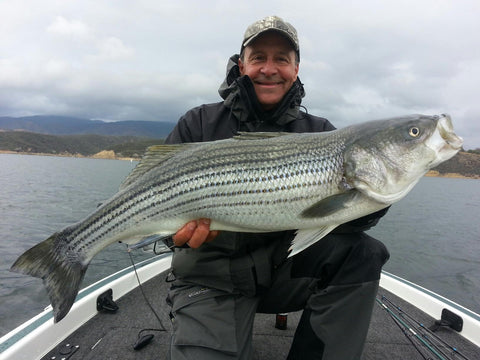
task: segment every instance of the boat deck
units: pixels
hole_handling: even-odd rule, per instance
[[[165,329],[161,331],[146,330],[142,335],[151,333],[155,335],[151,343],[140,350],[134,350],[133,346],[137,339],[138,333],[143,329],[160,329],[161,325],[151,311],[138,288],[117,301],[119,309],[116,313],[100,313],[70,336],[54,350],[42,358],[47,360],[58,359],[166,359],[170,335],[169,308],[165,302],[168,285],[164,280],[164,273],[143,284],[144,292],[159,316]],[[382,307],[376,303],[362,359],[424,359]],[[275,315],[267,314],[258,314],[255,321],[253,342],[254,352],[254,359],[285,359],[287,354],[301,313],[289,313],[288,318],[288,325],[286,330],[275,329]],[[455,355],[454,359],[480,359],[480,349],[451,330],[441,328],[437,333],[448,343],[456,347],[465,357]],[[434,323],[433,319],[387,291],[380,289],[379,296],[384,295],[407,313],[428,326]],[[68,354],[71,349],[77,349],[74,353]],[[451,350],[445,350],[447,354],[452,354]]]

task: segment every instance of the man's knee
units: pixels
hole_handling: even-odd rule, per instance
[[[330,234],[296,256],[293,261],[292,272],[292,277],[314,277],[320,280],[320,286],[339,284],[347,284],[367,282],[379,279],[382,267],[389,258],[388,250],[384,244],[362,232],[355,233],[336,233]]]
[[[358,234],[359,241],[358,241],[357,245],[359,249],[359,255],[366,259],[373,259],[378,265],[382,266],[386,263],[390,256],[389,252],[386,246],[380,241],[362,232]]]
[[[350,282],[363,282],[379,280],[383,265],[387,262],[390,257],[387,247],[380,241],[362,232],[363,233],[358,233],[358,242],[356,242],[353,250],[349,257],[350,261],[351,270],[357,272],[357,275]]]

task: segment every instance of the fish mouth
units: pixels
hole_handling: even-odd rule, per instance
[[[437,127],[440,135],[449,147],[455,150],[460,150],[463,144],[463,139],[454,133],[453,125],[451,119],[450,115],[446,114],[442,114],[438,122]]]
[[[456,155],[462,147],[463,143],[463,139],[455,134],[452,123],[451,118],[448,114],[443,114],[434,118],[437,122],[435,130],[431,137],[426,141],[425,145],[433,151],[435,155],[431,161],[427,166],[427,170],[428,170],[449,159]]]

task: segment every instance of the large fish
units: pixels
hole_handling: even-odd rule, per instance
[[[58,232],[21,255],[13,265],[12,270],[43,279],[53,307],[56,323],[67,314],[74,301],[88,264],[97,253],[115,241],[134,243],[154,234],[167,236],[173,234],[189,220],[201,218],[211,218],[211,229],[247,232],[268,232],[292,229],[299,229],[291,247],[291,257],[320,239],[340,224],[380,210],[403,198],[429,169],[454,156],[462,146],[462,139],[455,134],[449,115],[433,116],[412,115],[407,117],[367,122],[326,133],[280,134],[244,134],[232,139],[211,142],[152,147],[125,181],[118,193],[82,221]]]

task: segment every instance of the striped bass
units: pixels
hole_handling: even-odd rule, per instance
[[[341,224],[384,208],[402,199],[428,170],[455,155],[464,141],[454,133],[450,117],[446,115],[435,116],[413,115],[406,117],[368,122],[325,133],[279,134],[258,133],[242,134],[234,138],[213,142],[155,146],[150,148],[142,160],[123,183],[119,192],[79,223],[69,226],[28,250],[16,260],[11,270],[43,279],[53,307],[55,322],[60,321],[71,308],[88,265],[92,258],[108,245],[118,241],[133,243],[155,234],[165,236],[172,235],[187,222],[200,218],[210,218],[212,230],[248,232],[269,232],[293,229],[297,231],[289,256],[293,256],[320,239]]]

